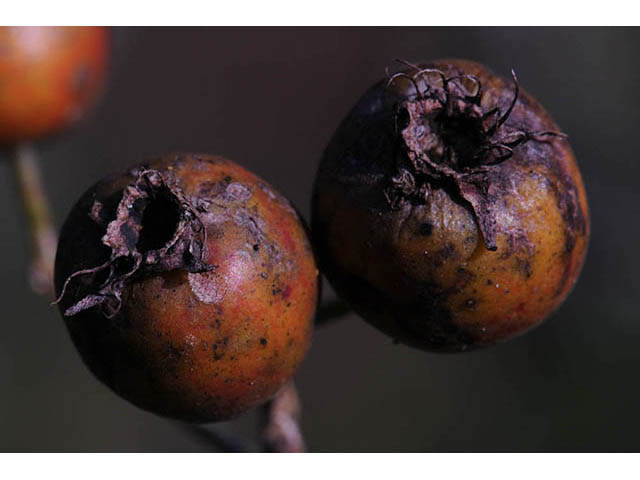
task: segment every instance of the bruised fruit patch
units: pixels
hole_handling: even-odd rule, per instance
[[[216,421],[230,418],[270,398],[293,374],[309,348],[318,291],[317,272],[303,224],[287,201],[250,172],[225,159],[205,155],[168,155],[97,183],[80,200],[72,210],[62,230],[56,263],[56,287],[59,305],[74,342],[91,371],[118,394],[143,408],[162,415],[194,421]],[[296,285],[287,299],[272,297],[273,288],[284,290],[290,285]]]

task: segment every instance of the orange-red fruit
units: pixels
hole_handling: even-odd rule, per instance
[[[235,163],[213,155],[168,155],[102,181],[90,188],[73,208],[61,232],[56,263],[56,288],[66,325],[82,357],[96,377],[130,402],[157,414],[197,422],[227,420],[269,399],[296,372],[310,345],[318,291],[318,274],[304,226],[290,203],[264,181]]]
[[[0,144],[8,144],[32,139],[58,131],[79,119],[100,91],[104,80],[108,48],[108,30],[102,27],[0,27]]]
[[[439,351],[462,351],[507,340],[539,324],[565,299],[578,277],[585,255],[589,233],[589,217],[584,186],[571,148],[549,115],[529,93],[516,91],[517,81],[500,78],[485,67],[470,61],[446,60],[420,65],[407,64],[400,74],[375,84],[358,102],[335,133],[324,154],[315,182],[312,227],[321,267],[339,294],[366,320],[401,342],[424,349]]]

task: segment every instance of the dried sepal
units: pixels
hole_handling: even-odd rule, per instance
[[[111,318],[117,314],[121,307],[123,289],[130,280],[145,274],[183,269],[190,273],[203,273],[215,268],[204,261],[206,246],[206,231],[200,216],[207,211],[208,204],[206,200],[188,196],[174,183],[157,170],[142,168],[132,171],[135,181],[124,188],[116,212],[116,217],[108,223],[101,241],[111,251],[109,259],[101,265],[92,268],[76,271],[67,278],[55,303],[59,303],[64,297],[68,286],[72,280],[80,276],[91,275],[91,280],[84,296],[64,311],[64,316],[71,316],[94,306],[99,306],[106,317]],[[89,214],[90,218],[99,225],[104,225],[101,215],[103,207],[100,201],[94,201]],[[150,225],[149,213],[153,208],[164,210],[155,214],[163,216],[163,225],[160,230],[154,225]]]
[[[517,103],[519,96],[519,82],[513,69],[512,74],[514,89],[512,99],[504,112],[498,107],[484,111],[480,101],[483,94],[483,86],[477,76],[466,74],[455,75],[448,77],[439,69],[423,68],[405,61],[398,60],[415,72],[400,72],[392,75],[387,72],[387,88],[401,79],[411,83],[417,94],[406,97],[396,109],[396,126],[401,125],[399,133],[404,151],[397,166],[397,174],[390,178],[389,186],[384,190],[384,195],[391,209],[399,209],[404,201],[424,203],[428,196],[429,186],[432,182],[450,189],[452,194],[465,200],[473,213],[488,250],[497,250],[496,206],[488,193],[491,188],[491,168],[511,158],[514,154],[514,149],[528,142],[547,142],[556,139],[566,139],[566,134],[554,131],[525,131],[507,123]],[[471,81],[475,91],[462,84],[463,80]],[[436,75],[440,80],[439,84],[430,80],[429,75]]]

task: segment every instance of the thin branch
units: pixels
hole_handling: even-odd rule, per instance
[[[49,205],[42,181],[37,152],[31,144],[22,144],[14,148],[13,163],[20,193],[23,203],[28,223],[28,231],[32,252],[32,258],[29,270],[29,279],[31,287],[36,293],[51,297],[53,293],[53,273],[56,250],[57,236],[51,217]]]
[[[304,452],[306,448],[305,442],[300,427],[301,405],[294,383],[291,381],[268,403],[263,408],[263,414],[264,428],[262,431],[262,439],[266,452],[297,453]]]

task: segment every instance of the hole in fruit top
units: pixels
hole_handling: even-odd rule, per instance
[[[460,166],[470,166],[473,162],[477,150],[484,140],[484,135],[481,124],[481,119],[464,116],[446,117],[437,119],[438,127],[443,143],[455,152],[455,164],[451,167]]]
[[[409,112],[406,108],[401,108],[396,115],[396,124],[399,131],[403,130],[409,126],[411,119]]]
[[[143,253],[152,250],[156,250],[162,248],[173,238],[180,220],[181,208],[179,203],[167,187],[162,187],[154,192],[143,212],[140,235],[136,247],[139,252]]]

